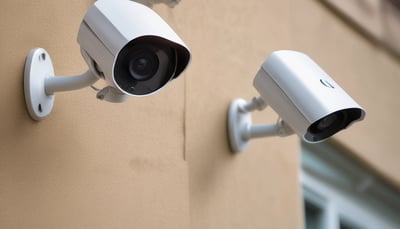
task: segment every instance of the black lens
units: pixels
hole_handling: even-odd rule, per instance
[[[345,128],[352,120],[349,119],[348,111],[338,111],[336,112],[331,114],[315,122],[309,127],[308,132],[305,137],[308,140],[312,142],[319,141],[324,139],[328,137]]]
[[[334,113],[322,119],[318,122],[316,124],[316,129],[320,131],[324,131],[326,129],[330,127],[339,119],[339,115],[335,113]]]
[[[307,140],[311,142],[315,142],[323,140],[333,135],[341,130],[346,128],[349,124],[356,120],[360,119],[362,115],[361,109],[355,108],[346,109],[337,111],[331,114],[326,116],[315,122],[309,127],[307,132],[304,137]]]
[[[346,126],[348,122],[347,117],[347,113],[343,111],[340,111],[333,113],[319,120],[310,126],[309,132],[316,136],[324,136],[331,135],[342,129]]]
[[[118,55],[113,68],[113,75],[116,85],[127,94],[134,95],[147,95],[158,90],[167,84],[175,75],[177,63],[177,56],[175,50],[167,44],[160,43],[160,38],[142,37],[131,41],[122,48]]]
[[[130,60],[129,65],[129,72],[132,77],[136,80],[140,81],[147,80],[153,76],[157,72],[159,64],[158,58],[152,50],[144,49],[142,50],[136,54],[134,59]]]

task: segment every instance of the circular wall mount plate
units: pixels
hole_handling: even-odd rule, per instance
[[[47,95],[45,91],[45,79],[50,77],[54,77],[54,71],[52,62],[49,54],[44,49],[40,48],[35,49],[31,50],[26,60],[25,66],[24,79],[24,89],[26,105],[30,115],[34,120],[41,120],[51,113],[54,101],[54,95]]]
[[[249,140],[244,138],[243,134],[246,128],[252,123],[251,116],[251,112],[244,112],[239,108],[246,104],[246,101],[242,99],[235,99],[231,104],[229,108],[228,119],[228,128],[230,144],[232,151],[236,153],[241,152],[247,147]]]

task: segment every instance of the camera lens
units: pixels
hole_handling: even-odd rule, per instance
[[[140,81],[147,80],[153,76],[157,72],[159,65],[158,57],[152,51],[147,49],[143,49],[137,53],[134,59],[130,60],[129,65],[129,72],[131,76],[132,77],[136,80]]]
[[[345,109],[337,111],[322,118],[315,122],[308,128],[307,132],[304,137],[307,140],[311,142],[317,142],[325,139],[333,135],[341,130],[346,128],[349,124],[356,120],[360,119],[362,116],[362,110],[357,108],[351,108],[349,109]]]
[[[158,39],[147,37],[143,37],[131,41],[122,48],[118,55],[113,68],[113,75],[116,85],[124,92],[130,95],[148,95],[158,90],[167,84],[175,75],[177,63],[177,56],[175,50],[169,46],[163,43]]]
[[[313,142],[319,141],[329,137],[339,131],[345,128],[354,118],[350,116],[351,112],[345,110],[341,110],[333,113],[315,122],[310,126],[306,135],[305,138],[310,141]]]
[[[335,113],[332,114],[322,119],[317,123],[316,124],[316,129],[322,131],[330,127],[337,121],[339,117],[338,117],[339,115]]]

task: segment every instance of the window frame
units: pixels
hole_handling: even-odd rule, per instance
[[[304,199],[309,202],[323,209],[323,228],[328,229],[339,229],[341,221],[354,226],[350,228],[376,228],[385,229],[400,228],[400,219],[396,216],[396,212],[400,212],[400,192],[367,167],[350,156],[332,142],[324,142],[326,143],[312,144],[302,143],[302,170],[300,176],[300,181],[302,186]]]

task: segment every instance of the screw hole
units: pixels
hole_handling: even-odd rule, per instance
[[[38,104],[38,110],[40,113],[43,112],[42,107],[42,105],[40,104]]]
[[[39,56],[39,60],[41,61],[45,61],[46,59],[46,55],[47,54],[43,53]]]

